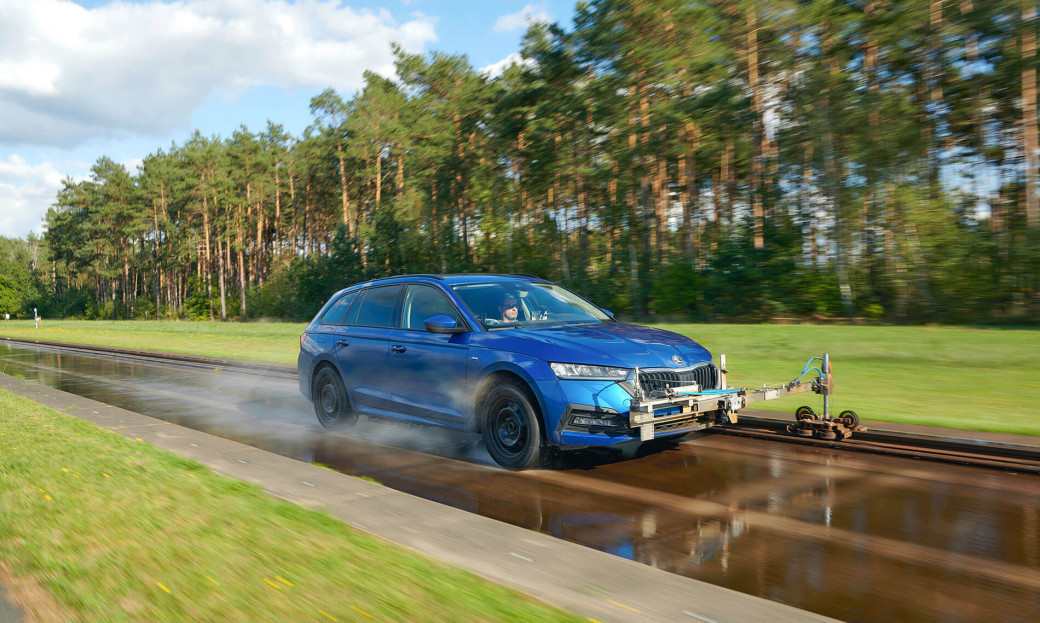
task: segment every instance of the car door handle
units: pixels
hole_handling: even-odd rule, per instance
[[[399,345],[393,345],[390,347],[392,352],[397,353],[403,353],[406,351],[406,347]]]
[[[344,339],[340,339],[335,343],[339,346],[346,347],[350,345],[350,344],[349,340]]]

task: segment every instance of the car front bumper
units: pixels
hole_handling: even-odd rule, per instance
[[[544,400],[543,411],[547,437],[553,444],[570,449],[594,446],[608,446],[626,442],[678,435],[706,428],[713,423],[717,414],[706,409],[692,409],[688,397],[683,397],[673,403],[662,401],[650,406],[650,411],[632,410],[646,407],[644,403],[634,400],[632,393],[621,384],[611,381],[552,380],[537,382],[537,388]]]

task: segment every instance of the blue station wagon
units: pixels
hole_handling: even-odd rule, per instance
[[[480,432],[491,457],[504,468],[518,470],[539,466],[549,447],[568,449],[610,445],[647,439],[647,426],[634,426],[630,406],[643,392],[695,385],[704,390],[719,389],[724,381],[707,350],[689,338],[668,331],[618,322],[606,311],[556,283],[527,275],[463,275],[409,275],[374,280],[348,287],[332,296],[302,333],[298,363],[300,391],[312,402],[319,422],[326,427],[350,425],[367,416],[379,416]],[[701,414],[672,413],[665,424],[649,428],[651,438],[678,435],[707,426]]]

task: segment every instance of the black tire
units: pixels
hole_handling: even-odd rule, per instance
[[[851,410],[847,410],[840,413],[838,418],[845,426],[851,430],[855,430],[859,425],[859,419],[857,413]]]
[[[327,366],[320,369],[315,376],[312,388],[312,400],[315,413],[320,424],[327,429],[343,426],[351,426],[357,422],[357,415],[350,407],[346,392],[337,372],[332,368]]]
[[[541,425],[533,398],[525,388],[509,382],[496,385],[486,396],[481,407],[482,432],[484,443],[491,457],[503,468],[518,471],[540,466],[544,456],[544,443],[541,430]]]

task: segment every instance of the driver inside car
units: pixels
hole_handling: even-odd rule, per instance
[[[484,324],[490,326],[496,325],[517,323],[519,314],[519,299],[514,292],[506,292],[503,296],[498,306],[499,318],[489,318]]]
[[[500,315],[499,322],[506,323],[515,323],[518,319],[519,310],[518,299],[515,294],[507,292],[504,296],[498,308]]]

